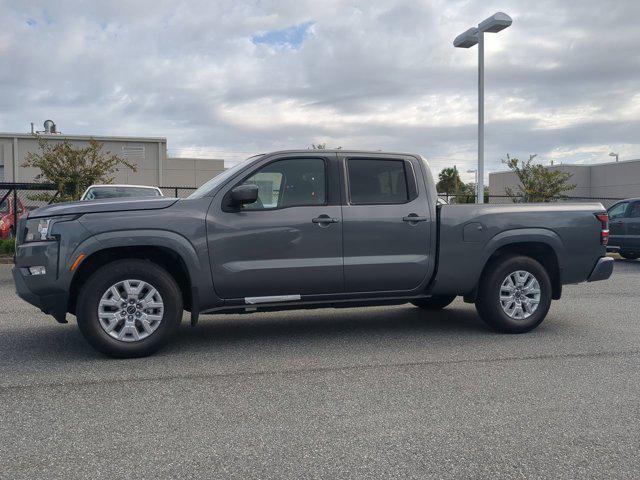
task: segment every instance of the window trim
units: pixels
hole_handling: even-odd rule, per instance
[[[252,170],[231,186],[225,193],[222,199],[222,211],[228,213],[240,213],[267,212],[302,207],[321,207],[329,205],[329,163],[327,158],[316,156],[289,156],[283,157],[275,158],[263,164]],[[273,163],[288,160],[320,160],[324,163],[325,183],[325,194],[324,203],[320,204],[306,204],[267,208],[253,210],[235,209],[228,206],[228,198],[232,190],[243,183],[252,176],[264,168]]]
[[[419,195],[413,164],[408,160],[404,158],[391,157],[377,157],[356,156],[352,157],[345,157],[343,163],[343,169],[345,180],[346,198],[345,204],[351,206],[364,206],[387,205],[405,205],[415,200]],[[407,197],[407,201],[390,203],[385,202],[369,203],[353,203],[351,196],[351,188],[348,162],[352,160],[385,161],[401,162],[403,167]],[[409,176],[413,181],[413,189],[409,184]],[[411,166],[407,169],[407,163]]]

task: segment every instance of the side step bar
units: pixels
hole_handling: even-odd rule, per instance
[[[275,303],[295,301],[301,301],[301,295],[297,295],[282,295],[270,296],[248,297],[244,298],[246,304],[252,305],[266,303]]]

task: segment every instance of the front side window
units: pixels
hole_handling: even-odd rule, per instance
[[[629,203],[625,202],[616,205],[609,210],[609,219],[611,220],[624,217],[628,204]]]
[[[265,166],[245,180],[244,184],[253,184],[258,186],[258,200],[254,203],[243,206],[243,210],[261,210],[302,206],[324,205],[326,201],[326,169],[324,160],[318,159],[287,159],[273,162]]]
[[[349,183],[350,201],[353,204],[400,204],[408,202],[407,178],[405,170],[405,162],[401,160],[355,159],[350,159],[347,163]]]

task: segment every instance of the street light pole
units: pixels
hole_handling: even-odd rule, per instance
[[[478,46],[478,160],[476,190],[476,203],[484,203],[484,32],[496,33],[508,27],[512,24],[512,19],[505,13],[499,12],[484,20],[475,28],[471,28],[456,37],[453,43],[455,47],[462,48],[469,48],[477,44]]]
[[[478,31],[478,162],[477,171],[476,194],[476,203],[480,204],[484,203],[484,32]]]

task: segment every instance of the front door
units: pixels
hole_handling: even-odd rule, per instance
[[[344,156],[342,165],[346,181],[346,201],[343,208],[344,264],[345,288],[346,293],[363,292],[411,291],[421,285],[427,274],[430,256],[431,211],[419,162],[414,157],[363,154]]]
[[[608,244],[615,247],[624,248],[626,232],[627,212],[629,204],[628,202],[621,202],[610,208],[608,212],[609,218],[609,225],[610,235]]]
[[[272,301],[295,300],[303,294],[343,293],[342,248],[342,217],[339,199],[339,181],[332,172],[331,162],[336,163],[335,153],[326,156],[288,157],[262,161],[252,172],[217,195],[212,203],[208,216],[208,241],[215,289],[219,296],[226,299],[251,298],[246,303],[261,302],[260,297],[284,297]],[[233,187],[248,182],[258,186],[258,201],[235,211],[226,211],[224,198]]]

